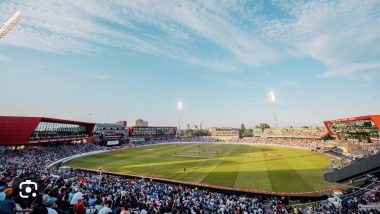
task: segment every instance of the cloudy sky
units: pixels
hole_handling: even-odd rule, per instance
[[[198,1],[141,0],[137,1],[115,0],[61,0],[57,1],[35,0],[2,0],[0,4],[0,21],[4,22],[16,9],[22,12],[22,20],[5,39],[0,40],[0,115],[13,115],[45,116],[86,121],[111,122],[122,119],[132,122],[140,117],[154,125],[177,125],[179,112],[176,108],[176,101],[181,100],[185,103],[181,114],[183,125],[202,123],[204,127],[219,126],[230,126],[237,127],[244,122],[248,128],[260,122],[274,124],[272,107],[267,98],[267,92],[273,90],[276,95],[276,106],[279,126],[321,125],[323,120],[380,113],[380,0],[312,1],[257,0],[253,1],[216,0]]]

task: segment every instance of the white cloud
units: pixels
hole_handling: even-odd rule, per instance
[[[102,53],[105,47],[112,47],[135,50],[141,53],[162,56],[223,70],[236,70],[235,63],[224,63],[225,57],[221,57],[219,52],[220,48],[227,53],[228,57],[241,63],[257,66],[267,62],[274,61],[279,58],[279,53],[264,40],[247,30],[242,29],[236,24],[237,20],[228,10],[241,11],[243,5],[237,1],[226,1],[222,4],[217,1],[202,2],[178,1],[114,1],[92,0],[84,2],[71,0],[59,1],[48,1],[40,0],[30,1],[25,0],[16,2],[6,1],[0,4],[0,14],[5,14],[15,8],[21,9],[22,15],[22,22],[3,42],[15,46],[59,53]],[[211,53],[202,53],[203,43],[198,41],[206,39],[219,49]],[[200,51],[204,56],[199,56]]]
[[[0,3],[0,20],[16,8],[22,11],[22,21],[2,42],[9,45],[59,53],[107,54],[108,47],[179,60],[188,63],[224,71],[238,71],[241,64],[251,66],[263,66],[280,60],[285,57],[312,58],[321,62],[331,70],[353,64],[362,64],[379,60],[380,52],[380,15],[380,0],[300,1],[240,1],[236,0],[182,1],[174,1],[145,0],[135,1],[115,0],[111,1],[99,0],[78,1],[74,0],[51,1],[39,0],[30,1],[24,0],[14,2],[7,0]],[[272,13],[265,7],[269,5],[274,9]]]
[[[263,39],[255,35],[253,29],[244,29],[238,24],[240,20],[228,11],[233,7],[241,8],[238,2],[232,1],[222,3],[215,1],[211,1],[206,3],[202,2],[180,1],[181,2],[171,1],[139,1],[127,2],[127,3],[120,2],[126,9],[129,14],[136,14],[130,16],[134,19],[139,19],[157,26],[168,26],[172,25],[177,26],[177,30],[181,30],[189,33],[192,37],[196,36],[205,39],[226,50],[233,56],[237,58],[242,63],[254,66],[277,60],[280,56],[279,51],[275,49]],[[155,7],[151,7],[152,4],[160,6]]]
[[[317,4],[309,9],[302,9],[300,13],[309,14],[300,18],[297,23],[301,29],[307,29],[306,34],[310,32],[310,41],[307,40],[303,45],[313,58],[317,59],[329,65],[338,65],[350,62],[360,61],[379,56],[380,52],[380,29],[374,26],[380,26],[380,21],[379,17],[373,17],[374,13],[373,9],[377,9],[377,14],[380,8],[379,4],[374,1],[343,1],[339,4],[327,4],[323,6]]]
[[[0,62],[12,62],[15,61],[11,58],[7,56],[3,55],[0,54]]]
[[[324,77],[332,77],[340,75],[348,76],[361,75],[374,74],[379,73],[380,75],[380,62],[377,62],[373,63],[363,63],[351,64],[335,68],[332,69],[327,71],[323,76]]]
[[[265,28],[265,34],[275,40],[288,45],[288,51],[291,55],[299,57],[310,57],[319,61],[326,65],[330,70],[324,76],[338,75],[348,73],[339,71],[346,65],[353,66],[349,64],[361,63],[363,65],[374,60],[379,60],[380,52],[380,27],[380,8],[380,1],[374,0],[357,1],[353,0],[325,1],[311,1],[307,2],[297,1],[285,4],[283,0],[277,3],[283,10],[287,11],[291,18],[283,20],[273,20]],[[355,74],[361,73],[361,71],[366,73],[366,69],[359,69],[355,66]]]

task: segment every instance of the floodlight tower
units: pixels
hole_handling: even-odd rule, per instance
[[[0,31],[0,39],[4,38],[21,19],[21,13],[20,11],[16,11],[2,26],[1,24]]]
[[[275,123],[276,128],[278,124],[277,123],[277,119],[275,107],[275,102],[276,100],[275,95],[273,91],[270,91],[268,94],[268,98],[269,102],[271,102],[273,107],[273,111]]]
[[[181,111],[183,108],[183,103],[182,101],[178,101],[177,104],[177,108],[179,111],[178,127],[178,133],[177,131],[179,138],[181,134]]]

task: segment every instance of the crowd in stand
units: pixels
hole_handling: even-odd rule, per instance
[[[240,140],[239,141],[239,142],[248,143],[255,143],[273,145],[290,146],[294,147],[305,148],[311,150],[324,150],[325,147],[333,147],[337,145],[337,141],[327,141],[316,139],[304,139],[282,138],[276,138],[254,137],[248,137]]]
[[[339,169],[343,167],[348,166],[354,163],[380,152],[380,143],[367,144],[367,145],[361,147],[361,149],[353,153],[344,153],[336,152],[332,149],[335,148],[339,145],[339,141],[332,140],[310,139],[303,138],[299,139],[295,138],[279,138],[257,137],[248,137],[241,139],[236,142],[249,143],[254,143],[270,145],[277,145],[281,146],[301,148],[310,150],[323,152],[328,155],[335,157],[330,166],[335,169]]]
[[[364,189],[359,190],[353,193],[341,196],[341,198],[337,199],[325,200],[320,202],[307,204],[295,205],[294,208],[297,209],[298,213],[348,213],[373,214],[380,213],[379,209],[380,207],[379,200],[380,202],[380,185],[379,181],[375,181],[369,185]],[[339,203],[336,202],[339,201]]]
[[[281,129],[268,129],[264,130],[263,135],[263,137],[278,137],[303,138],[316,139],[320,139],[324,137],[327,134],[325,129],[319,128],[283,128]]]
[[[201,137],[181,137],[180,139],[176,138],[169,140],[163,140],[157,141],[158,140],[153,140],[151,141],[155,143],[160,142],[219,142],[221,141],[217,138],[215,138],[208,136],[203,136]]]
[[[130,179],[107,175],[99,176],[99,174],[73,170],[63,176],[57,169],[46,169],[46,165],[58,159],[85,152],[100,150],[104,148],[90,144],[66,144],[62,145],[43,146],[14,151],[5,150],[0,159],[0,213],[5,214],[17,212],[40,213],[96,213],[100,214],[109,213],[214,213],[241,213],[245,211],[251,213],[264,213],[266,208],[261,197],[249,197],[230,195],[171,184],[160,183],[142,179]],[[18,185],[27,178],[37,182],[41,191],[40,196],[32,200],[19,198]],[[281,204],[280,200],[272,199],[272,203]],[[150,141],[142,144],[150,144],[154,142]]]
[[[0,213],[5,214],[18,212],[23,213],[47,213],[51,214],[60,213],[92,213],[103,214],[114,213],[118,214],[139,213],[143,214],[152,213],[240,213],[312,213],[312,209],[321,210],[332,213],[337,213],[338,208],[332,204],[326,203],[310,209],[309,211],[290,207],[285,199],[276,197],[264,198],[260,196],[241,196],[221,193],[173,184],[169,184],[143,179],[136,179],[107,175],[100,175],[96,173],[73,170],[64,173],[54,168],[45,168],[48,164],[60,159],[77,154],[105,149],[105,147],[89,144],[61,144],[57,145],[41,146],[11,151],[7,150],[0,155]],[[40,194],[35,198],[24,199],[19,196],[18,187],[21,182],[28,179],[38,182]],[[365,195],[357,201],[363,202],[379,202],[379,190]],[[357,204],[351,203],[343,204],[343,209],[357,209]],[[162,143],[162,141],[148,141],[140,144]],[[285,141],[291,145],[306,145],[303,143],[292,143]],[[139,145],[129,144],[121,147],[133,147]],[[193,139],[197,143],[199,139]],[[271,144],[276,143],[271,140]]]
[[[354,160],[364,159],[365,158],[373,155],[378,153],[380,150],[380,143],[372,143],[374,144],[369,144],[365,146],[363,146],[361,150],[358,151],[351,155]]]
[[[332,165],[331,167],[334,169],[340,169],[340,168],[348,166],[359,161],[369,157],[370,156],[377,154],[380,152],[380,143],[376,142],[378,143],[367,144],[369,145],[363,146],[362,145],[361,149],[355,152],[343,155],[342,156],[341,158],[333,160]]]

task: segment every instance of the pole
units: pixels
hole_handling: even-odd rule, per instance
[[[273,103],[273,110],[275,122],[275,126],[277,129],[278,124],[277,123],[277,118],[275,108],[275,102],[271,102]]]
[[[101,186],[102,174],[102,167],[97,168],[99,169],[99,186]]]
[[[181,111],[179,111],[178,126],[178,137],[182,136],[181,135]]]
[[[178,101],[177,103],[177,107],[179,112],[178,125],[178,133],[177,137],[180,138],[181,134],[181,111],[183,107],[182,101]]]

